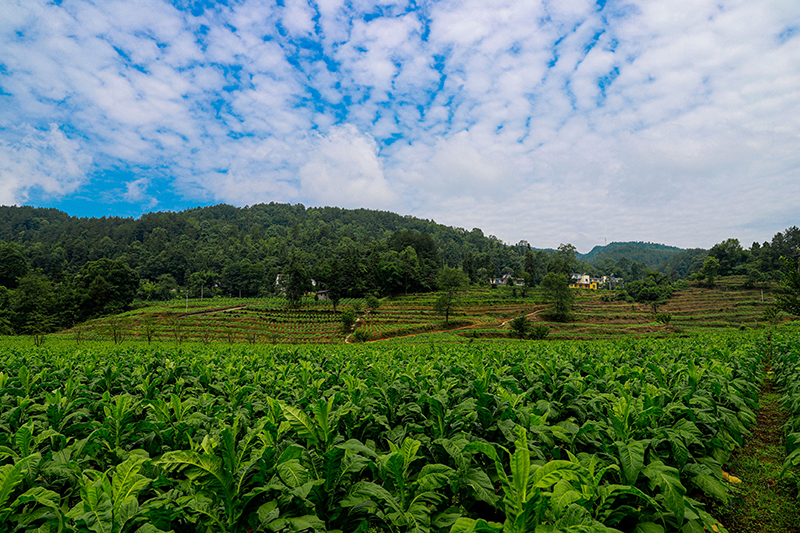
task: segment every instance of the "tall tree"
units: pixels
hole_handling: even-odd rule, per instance
[[[784,311],[796,316],[800,316],[800,263],[797,258],[783,258],[784,268],[784,278],[781,284],[781,292],[776,294],[777,306]]]
[[[286,278],[284,288],[285,286],[286,296],[290,304],[295,306],[301,304],[302,296],[311,289],[311,281],[307,270],[304,265],[298,257],[293,256],[288,266],[284,272]]]
[[[569,286],[569,278],[565,273],[549,272],[543,279],[540,285],[544,293],[547,300],[553,302],[553,307],[550,315],[554,321],[568,321],[571,317],[574,296]]]
[[[27,274],[29,269],[28,262],[24,254],[22,247],[15,243],[0,242],[0,286],[14,289],[17,285],[18,279]]]
[[[453,310],[457,302],[457,297],[458,291],[468,284],[469,280],[467,276],[461,269],[445,267],[439,271],[436,281],[440,294],[435,303],[434,308],[437,313],[445,315],[446,322],[449,322],[449,317]]]
[[[84,314],[91,316],[118,312],[131,304],[136,294],[139,284],[138,276],[128,265],[120,261],[105,258],[86,263],[79,273],[76,279],[77,286],[84,291],[85,297],[81,308]]]
[[[570,275],[578,269],[578,262],[576,258],[577,250],[572,244],[560,244],[557,251],[553,256],[548,267],[549,272],[564,274],[568,279]]]

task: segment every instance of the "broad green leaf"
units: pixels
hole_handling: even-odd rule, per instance
[[[724,503],[727,503],[729,498],[726,484],[710,474],[699,474],[691,478],[691,481],[707,495],[714,497],[720,500]]]
[[[457,520],[450,529],[450,533],[503,533],[503,525],[495,522],[489,522],[482,519],[475,520],[473,519],[462,517]]]
[[[356,439],[351,439],[343,443],[337,445],[337,447],[344,448],[342,449],[358,452],[368,457],[377,458],[378,454],[372,449],[366,446],[362,443]]]
[[[33,502],[37,503],[40,505],[54,509],[59,509],[61,496],[57,493],[42,487],[33,487],[21,495],[15,500],[15,504],[23,504]]]
[[[531,469],[530,458],[530,452],[528,447],[526,430],[521,426],[517,428],[517,439],[515,442],[515,451],[511,458],[511,463],[510,467],[513,486],[516,492],[518,501],[523,502],[528,500],[528,488],[530,481],[530,473]]]
[[[401,515],[404,514],[398,502],[386,489],[372,482],[364,481],[359,481],[350,489],[345,497],[340,504],[343,508],[353,507],[366,501],[376,499],[385,502],[391,507],[393,511]]]
[[[618,440],[614,445],[616,445],[625,482],[629,485],[634,485],[644,465],[644,458],[646,445],[644,441],[630,441],[626,443]]]
[[[674,514],[679,524],[683,524],[684,512],[685,510],[684,497],[686,490],[680,481],[678,470],[672,467],[666,466],[662,461],[654,461],[647,465],[643,470],[644,475],[650,479],[650,486],[651,490],[657,486],[661,489],[661,493],[664,499],[664,504],[667,510]]]
[[[633,533],[664,533],[664,528],[662,525],[652,522],[644,522],[638,524]]]
[[[79,519],[84,521],[87,527],[92,531],[99,533],[111,533],[113,529],[113,506],[108,494],[103,491],[99,483],[90,482],[90,485],[85,487],[81,492],[84,513],[79,516]]]
[[[278,507],[278,503],[275,499],[261,505],[258,510],[257,513],[259,521],[262,525],[268,525],[279,517],[280,513],[280,509]]]
[[[0,508],[6,507],[9,503],[10,497],[13,491],[23,480],[26,471],[33,463],[37,463],[41,458],[40,454],[36,453],[19,460],[13,465],[5,465],[0,468]]]
[[[165,532],[164,530],[160,529],[153,525],[148,523],[143,525],[137,529],[136,529],[134,533],[173,533],[171,532]]]
[[[136,500],[140,492],[150,483],[150,479],[138,473],[146,459],[140,456],[131,455],[128,459],[116,467],[112,483],[112,492],[114,503],[114,512],[116,516],[119,512],[120,506],[132,498]]]
[[[313,420],[300,410],[294,407],[281,403],[281,408],[284,416],[291,426],[300,437],[310,442],[315,447],[319,448],[322,444]]]
[[[550,500],[550,506],[555,511],[556,516],[560,516],[570,505],[581,500],[583,496],[581,492],[577,490],[568,481],[562,480],[554,485]]]
[[[286,485],[291,488],[296,488],[307,482],[309,477],[309,473],[298,460],[293,459],[288,461],[278,464],[276,468],[279,476]]]
[[[193,451],[176,451],[174,452],[165,452],[154,464],[176,468],[185,467],[190,467],[186,472],[187,477],[194,480],[204,476],[210,477],[215,483],[211,485],[206,485],[204,488],[210,491],[222,490],[226,499],[232,497],[232,489],[233,481],[230,474],[223,469],[221,459],[215,456],[201,455]]]
[[[415,458],[421,444],[421,442],[411,438],[407,437],[404,441],[400,450],[400,452],[404,459],[404,464],[402,468],[407,469],[410,464]]]
[[[464,484],[471,488],[474,493],[476,499],[490,504],[494,506],[499,498],[495,493],[493,485],[488,475],[481,468],[470,468],[463,480]]]
[[[705,529],[702,524],[699,520],[688,520],[681,529],[681,533],[705,533]]]
[[[555,484],[562,479],[567,480],[576,480],[587,481],[581,474],[585,469],[579,464],[563,460],[553,460],[535,470],[532,480],[533,486],[543,489],[548,488]]]

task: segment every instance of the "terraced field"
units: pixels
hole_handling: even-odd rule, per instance
[[[672,317],[668,325],[656,322],[651,305],[603,300],[604,291],[577,291],[573,321],[566,323],[547,322],[544,311],[549,307],[537,290],[528,290],[524,297],[521,290],[499,289],[473,289],[462,295],[448,322],[434,312],[435,293],[414,295],[383,299],[377,309],[368,309],[362,299],[343,300],[335,313],[330,302],[306,299],[300,308],[290,308],[282,298],[252,299],[224,299],[177,301],[144,307],[119,316],[92,321],[61,334],[79,340],[111,338],[157,341],[192,342],[331,344],[350,342],[353,331],[342,328],[340,311],[347,308],[355,309],[359,317],[354,330],[362,329],[368,340],[372,341],[448,331],[463,338],[506,338],[510,332],[509,321],[525,314],[532,322],[546,324],[550,329],[549,339],[573,339],[577,340],[647,336],[690,335],[709,330],[752,328],[762,326],[764,309],[773,299],[770,288],[745,290],[740,288],[736,280],[726,280],[713,289],[698,286],[676,292],[668,302],[657,309],[659,313],[667,313]]]

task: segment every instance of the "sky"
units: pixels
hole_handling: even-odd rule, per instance
[[[387,210],[469,230],[476,227],[512,245],[523,239],[542,248],[571,242],[582,252],[612,241],[650,241],[687,248],[706,247],[736,237],[746,248],[800,222],[800,3],[796,0],[468,0],[454,1],[270,0],[96,0],[0,0],[0,205],[55,207],[75,216],[123,216],[221,203],[243,206],[270,202]]]

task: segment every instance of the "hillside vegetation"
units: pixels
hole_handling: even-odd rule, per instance
[[[319,312],[318,321],[335,323],[339,302],[370,297],[396,301],[411,294],[425,302],[433,297],[438,306],[452,297],[452,289],[441,295],[443,274],[458,272],[457,278],[475,289],[499,284],[521,286],[530,291],[544,282],[551,294],[569,295],[566,286],[573,273],[613,277],[615,286],[625,283],[625,292],[615,295],[620,300],[651,305],[665,303],[675,291],[674,281],[687,276],[713,287],[716,276],[742,276],[743,286],[751,289],[781,279],[800,242],[800,230],[794,227],[775,235],[773,240],[744,249],[736,239],[728,239],[708,250],[686,250],[649,243],[613,243],[582,258],[568,242],[549,252],[533,248],[525,241],[510,246],[478,229],[466,230],[382,211],[318,208],[272,203],[243,208],[221,205],[192,209],[177,213],[150,213],[138,218],[78,218],[50,208],[0,207],[0,334],[25,333],[38,335],[71,328],[98,317],[116,315],[148,302],[168,302],[173,299],[250,299],[234,304],[245,315],[261,308],[305,307],[311,312],[307,295],[316,294],[332,303],[332,310]],[[459,311],[472,329],[488,324],[481,306]],[[403,328],[431,328],[436,319],[420,315]],[[569,302],[556,300],[561,322],[570,319]],[[371,334],[380,337],[396,328],[379,324]],[[260,315],[265,320],[278,321],[264,309]],[[321,335],[327,341],[333,332]]]

